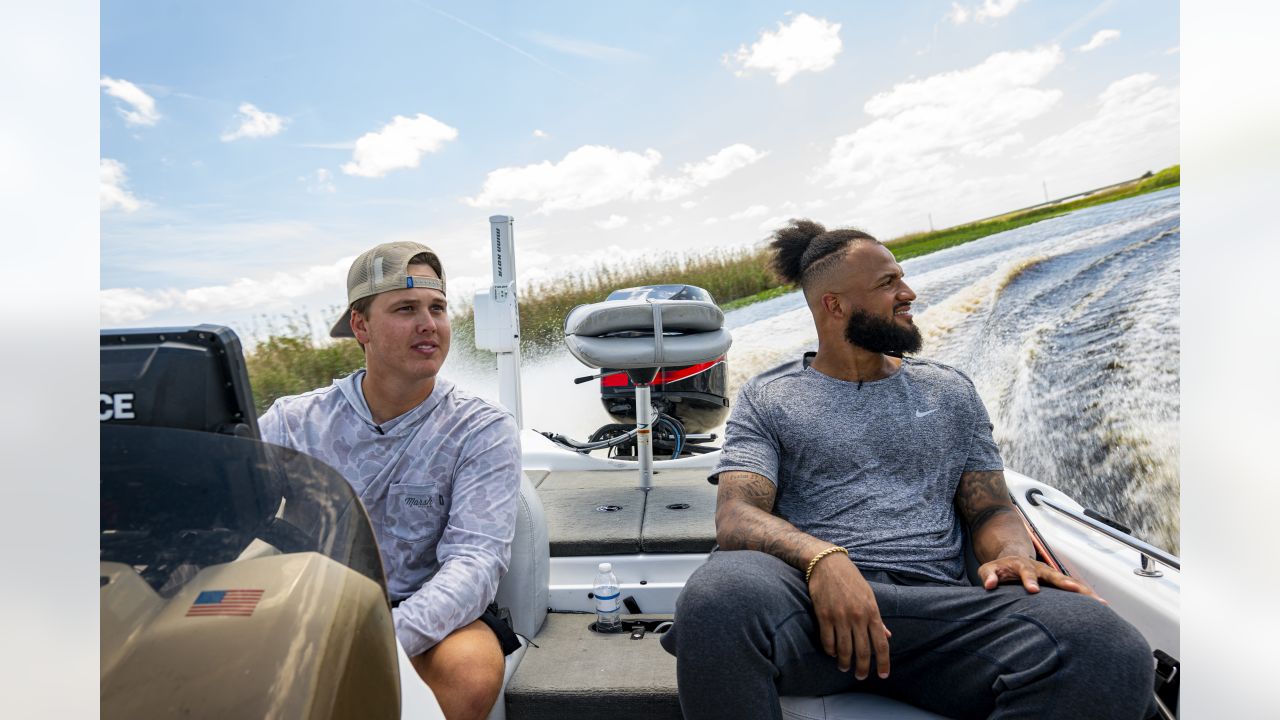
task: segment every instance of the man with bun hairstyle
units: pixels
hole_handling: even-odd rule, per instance
[[[517,427],[509,412],[461,390],[438,374],[449,352],[450,335],[444,268],[433,250],[416,242],[380,244],[356,258],[348,274],[348,308],[331,329],[332,337],[354,337],[364,350],[366,367],[313,392],[278,399],[259,420],[264,440],[310,454],[340,471],[363,501],[377,536],[392,602],[395,631],[418,673],[431,688],[447,718],[483,718],[489,713],[502,686],[505,656],[520,646],[510,627],[496,616],[491,603],[510,559],[521,471]]]
[[[987,412],[968,376],[950,366],[909,356],[922,345],[910,311],[915,297],[892,253],[872,236],[853,229],[828,230],[811,220],[794,220],[774,234],[772,268],[785,280],[801,287],[817,328],[818,350],[758,375],[743,386],[728,422],[722,457],[708,479],[719,486],[716,516],[718,549],[690,578],[677,601],[675,625],[661,641],[676,656],[681,708],[686,719],[781,718],[779,695],[816,696],[859,690],[891,696],[947,717],[1112,719],[1137,720],[1155,715],[1152,652],[1139,632],[1113,612],[1088,586],[1041,563],[1009,497]],[[966,577],[964,536],[977,559],[977,588]]]

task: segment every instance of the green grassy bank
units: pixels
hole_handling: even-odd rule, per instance
[[[766,269],[767,255],[763,242],[759,248],[712,252],[691,257],[654,260],[622,269],[601,265],[591,270],[522,288],[519,308],[524,352],[529,356],[543,353],[561,346],[563,317],[576,305],[600,301],[614,289],[661,283],[691,284],[707,289],[726,310],[779,296],[794,289],[780,282]],[[315,343],[305,321],[290,320],[283,330],[275,331],[250,351],[246,358],[259,413],[278,397],[302,392],[322,386],[363,366],[363,355],[355,342],[349,340],[323,344]],[[1153,174],[1066,202],[1037,206],[950,228],[900,237],[884,242],[900,261],[1055,217],[1090,206],[1111,202],[1181,184],[1179,164]],[[469,305],[459,304],[452,319],[453,337],[451,354],[484,354],[474,348],[474,327]]]

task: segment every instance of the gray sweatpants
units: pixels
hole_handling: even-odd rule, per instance
[[[875,593],[882,619],[892,633],[890,678],[881,681],[872,662],[870,676],[862,682],[838,669],[836,661],[823,651],[803,574],[778,558],[756,551],[717,551],[692,575],[677,601],[675,625],[660,641],[676,657],[680,702],[685,720],[761,718],[781,718],[779,695],[812,696],[859,690],[891,696],[942,715],[959,718],[1078,718],[1140,720],[1156,713],[1153,697],[1154,664],[1149,646],[1137,630],[1108,607],[1086,596],[1050,588],[1032,595],[1016,584],[992,590],[931,584],[905,586],[901,577],[871,570],[862,571]]]

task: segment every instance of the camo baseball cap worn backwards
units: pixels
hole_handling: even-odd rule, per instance
[[[411,288],[430,288],[445,293],[445,275],[439,257],[428,247],[417,242],[402,241],[381,244],[361,254],[350,267],[347,280],[348,294],[347,308],[331,329],[330,336],[337,338],[354,338],[350,322],[350,306],[358,300],[387,291]],[[438,274],[439,279],[425,276],[415,276],[408,273],[409,260],[422,253],[428,254],[427,264]]]

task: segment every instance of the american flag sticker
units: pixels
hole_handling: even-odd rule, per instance
[[[187,617],[200,616],[251,616],[265,590],[260,589],[232,589],[230,590],[208,590],[200,592],[186,614]]]

